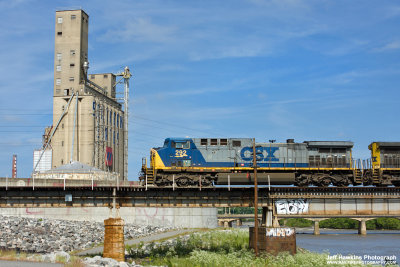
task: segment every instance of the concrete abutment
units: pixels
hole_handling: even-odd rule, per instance
[[[217,209],[208,207],[202,208],[191,208],[187,207],[173,208],[149,207],[119,207],[119,216],[124,219],[126,224],[148,225],[193,228],[217,228]],[[76,207],[54,208],[0,208],[0,215],[7,216],[13,216],[33,218],[58,219],[62,220],[89,221],[104,222],[104,220],[110,217],[110,209],[107,207]]]

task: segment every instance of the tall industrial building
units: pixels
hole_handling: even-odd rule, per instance
[[[128,178],[124,176],[125,165],[124,160],[124,135],[125,125],[122,104],[116,100],[116,77],[113,73],[88,74],[89,61],[88,56],[88,34],[89,16],[82,10],[56,11],[55,29],[54,74],[53,109],[53,127],[45,131],[45,143],[49,142],[48,149],[52,150],[51,165],[53,169],[66,164],[77,161],[97,168],[106,171],[119,173],[122,180]]]

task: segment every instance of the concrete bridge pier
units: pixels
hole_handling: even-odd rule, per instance
[[[218,219],[218,226],[226,228],[228,228],[232,227],[232,223],[235,221],[237,221],[236,219],[228,218],[226,219]]]
[[[277,216],[275,216],[274,215],[273,220],[272,226],[277,228],[280,227],[279,221]]]
[[[314,230],[313,234],[316,235],[320,235],[320,231],[319,224],[320,221],[318,220],[314,220]]]
[[[271,227],[273,226],[273,217],[274,219],[273,212],[273,207],[271,206],[267,206],[269,207],[263,207],[262,210],[262,219],[261,224],[262,226]]]
[[[366,225],[366,221],[365,219],[361,219],[360,221],[359,219],[359,225],[358,234],[361,235],[365,235],[367,234]]]
[[[309,219],[313,221],[314,229],[313,234],[316,235],[320,235],[320,224],[319,226],[320,221],[327,219],[328,218],[322,218],[318,219]]]
[[[361,235],[367,235],[366,222],[369,220],[376,219],[374,218],[351,218],[358,221],[359,221],[358,234]]]

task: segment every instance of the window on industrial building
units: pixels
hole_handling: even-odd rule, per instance
[[[210,145],[218,145],[218,139],[211,139],[210,141]]]
[[[74,77],[69,77],[69,81],[73,82],[74,81]]]
[[[208,139],[201,139],[200,142],[200,144],[205,146],[209,143],[208,142],[207,143]]]
[[[76,19],[76,15],[71,15],[71,20]]]
[[[60,72],[61,70],[61,65],[57,65],[56,67],[56,71]]]
[[[57,60],[61,60],[62,58],[62,53],[57,53]]]
[[[115,144],[115,130],[113,133],[113,144]]]
[[[64,141],[61,141],[61,145],[63,148],[64,144]]]
[[[106,126],[105,131],[105,140],[108,141],[108,129]]]
[[[112,113],[111,110],[109,116],[110,114],[110,123],[112,126]]]
[[[120,128],[123,128],[123,120],[121,116],[120,124]]]
[[[226,139],[220,139],[220,145],[227,145],[228,144],[228,140]]]
[[[104,73],[103,78],[108,78],[108,76],[109,75],[105,74]]]
[[[62,79],[58,78],[56,80],[56,85],[60,85],[61,84],[61,80]]]
[[[56,89],[56,94],[60,94],[61,92],[61,90],[60,89]]]
[[[63,22],[63,18],[62,17],[58,17],[57,21],[59,25],[60,24]]]
[[[59,36],[62,36],[62,32],[57,32],[58,37]]]
[[[116,126],[116,113],[114,111],[114,126]]]
[[[68,96],[69,94],[69,89],[64,89],[64,96]]]
[[[75,64],[74,63],[70,63],[70,66],[71,68],[75,66]]]
[[[76,54],[75,50],[70,50],[70,55],[73,56]]]
[[[117,134],[117,146],[119,143],[119,131]]]
[[[239,140],[233,140],[232,142],[232,146],[235,147],[241,147],[241,141]]]

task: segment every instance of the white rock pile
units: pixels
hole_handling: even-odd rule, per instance
[[[123,262],[119,262],[113,259],[109,258],[103,258],[99,256],[96,256],[92,258],[88,257],[83,260],[83,264],[84,263],[86,267],[96,267],[101,266],[120,267],[144,267],[141,265],[137,265],[133,262],[131,263]]]
[[[32,253],[48,254],[58,251],[69,252],[89,248],[103,242],[104,236],[104,227],[103,223],[86,221],[75,221],[25,218],[20,217],[0,216],[1,223],[0,226],[0,249],[14,249],[20,251]],[[148,235],[169,230],[169,227],[149,226],[142,226],[126,224],[124,228],[124,235],[126,240]]]
[[[96,256],[94,257],[87,257],[81,260],[85,267],[100,267],[104,266],[109,267],[144,267],[141,265],[135,264],[134,260],[131,263],[127,262],[119,262],[111,258],[104,258],[100,256]],[[70,262],[71,256],[65,252],[61,251],[59,252],[54,252],[47,254],[41,255],[34,255],[27,257],[28,260],[44,262],[48,262],[55,263],[59,261],[66,263]]]

